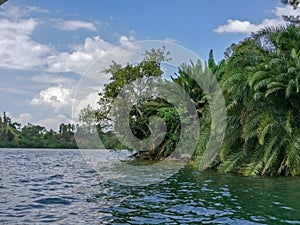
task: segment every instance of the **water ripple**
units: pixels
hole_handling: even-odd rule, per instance
[[[300,196],[299,188],[300,184],[300,178],[271,179],[267,178],[258,179],[218,174],[212,171],[208,171],[200,173],[189,168],[183,169],[177,174],[157,184],[143,187],[129,187],[123,186],[109,179],[103,179],[103,176],[87,166],[79,152],[75,150],[47,150],[15,149],[0,149],[0,224],[137,224],[288,224],[299,224],[300,204],[298,200]],[[110,151],[103,151],[105,158],[109,160]],[[104,169],[111,167],[103,164],[103,173],[110,174]]]

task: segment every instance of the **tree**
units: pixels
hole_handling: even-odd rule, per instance
[[[207,96],[206,96],[201,88],[194,78],[197,77],[199,78],[202,77],[201,80],[204,80],[205,74],[209,72],[212,69],[208,67],[204,69],[202,64],[199,60],[197,63],[186,64],[182,64],[179,68],[178,74],[172,78],[173,82],[179,85],[189,96],[192,103],[195,107],[197,111],[197,115],[200,120],[200,129],[197,148],[193,156],[193,160],[197,161],[202,157],[207,143],[209,139],[211,122],[210,111],[208,104]],[[213,52],[211,49],[209,56],[210,61],[209,65],[213,67],[215,66],[213,56]],[[176,125],[183,121],[173,120],[172,123]],[[174,132],[178,138],[181,134]],[[187,132],[195,132],[195,131],[187,129]],[[186,118],[187,121],[190,118]],[[175,131],[178,132],[176,128]],[[208,83],[205,85],[209,85]]]
[[[124,67],[123,67],[115,62],[112,63],[109,68],[105,70],[105,72],[112,75],[108,84],[104,85],[104,90],[99,93],[100,98],[98,102],[100,108],[95,112],[95,116],[98,122],[107,123],[102,126],[109,126],[114,120],[111,114],[111,107],[114,100],[118,95],[124,86],[128,84],[132,83],[137,80],[141,80],[145,82],[145,85],[139,85],[138,89],[133,90],[132,94],[140,95],[144,92],[143,88],[147,88],[147,81],[152,81],[155,77],[159,78],[163,73],[161,69],[159,64],[163,58],[164,49],[157,50],[153,50],[145,53],[145,59],[141,62],[136,65],[128,64]],[[86,117],[85,113],[88,113],[83,111],[81,118],[85,118]]]
[[[212,48],[209,52],[208,65],[208,66],[213,72],[216,68],[216,64],[214,58],[213,51]]]
[[[59,133],[62,134],[63,134],[67,132],[67,125],[66,125],[63,123],[62,122],[59,126]]]
[[[103,91],[99,92],[98,108],[94,109],[89,106],[81,110],[80,117],[80,121],[83,122],[83,127],[87,128],[87,132],[94,132],[93,129],[97,126],[98,135],[104,138],[107,134],[107,140],[114,140],[117,146],[122,146],[112,138],[116,124],[115,120],[117,116],[114,110],[120,108],[116,100],[121,93],[128,95],[128,104],[132,106],[129,117],[130,123],[130,128],[135,136],[141,139],[146,138],[151,132],[149,124],[149,117],[154,115],[148,111],[148,104],[153,101],[155,97],[149,95],[151,94],[155,96],[155,87],[152,85],[159,82],[163,73],[160,67],[161,62],[171,60],[170,53],[164,46],[162,48],[145,51],[144,58],[141,62],[134,64],[129,64],[123,66],[114,61],[112,63],[104,72],[111,75],[111,77],[108,83],[104,85]]]
[[[4,127],[6,127],[8,125],[9,119],[6,115],[6,113],[4,110],[3,115],[3,119]]]
[[[295,175],[300,174],[300,167],[299,122],[300,103],[299,90],[300,54],[299,29],[295,26],[290,26],[286,28],[267,28],[260,31],[253,35],[234,47],[232,53],[222,67],[225,67],[225,71],[222,77],[221,82],[224,90],[227,103],[228,127],[225,139],[219,155],[219,163],[218,170],[225,172],[237,172],[246,175]]]

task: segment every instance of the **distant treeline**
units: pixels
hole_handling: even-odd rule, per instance
[[[96,131],[99,135],[99,140],[89,140],[87,133],[87,129],[77,124],[66,124],[62,123],[59,127],[59,131],[57,132],[52,129],[48,130],[44,127],[39,125],[34,125],[29,123],[23,126],[20,124],[11,120],[4,112],[3,117],[0,117],[0,148],[53,148],[74,149],[78,148],[75,136],[80,140],[80,148],[85,145],[85,148],[107,148],[111,149],[120,148],[121,146],[112,132],[106,132]]]

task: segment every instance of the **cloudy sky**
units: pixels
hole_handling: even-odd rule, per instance
[[[188,0],[143,1],[137,0],[123,1],[119,0],[97,1],[52,0],[48,1],[29,0],[25,1],[17,0],[9,0],[0,7],[0,82],[0,112],[6,111],[10,118],[24,125],[28,123],[38,124],[57,130],[59,123],[67,123],[72,121],[72,105],[77,86],[87,68],[98,58],[109,52],[118,45],[144,40],[157,40],[174,42],[191,50],[206,60],[210,48],[214,50],[216,61],[222,60],[224,50],[232,43],[240,40],[265,26],[283,25],[282,14],[298,13],[288,7],[284,7],[279,0],[230,0],[210,1]],[[106,81],[99,77],[99,85]]]

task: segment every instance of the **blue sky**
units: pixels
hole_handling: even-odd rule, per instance
[[[130,0],[126,1],[116,0],[97,1],[87,0],[83,1],[59,0],[44,1],[32,0],[23,1],[19,0],[9,0],[0,7],[0,59],[0,97],[1,101],[0,112],[6,111],[13,120],[25,124],[29,122],[57,130],[58,124],[72,122],[72,104],[74,93],[83,73],[94,60],[122,44],[145,40],[157,40],[174,42],[191,50],[205,60],[210,49],[214,49],[214,53],[216,61],[223,59],[223,53],[230,44],[239,41],[265,26],[283,25],[282,14],[300,13],[280,4],[280,0],[223,0],[215,1],[193,0],[166,0],[162,1],[154,0],[150,1]],[[104,81],[99,80],[99,84]]]

